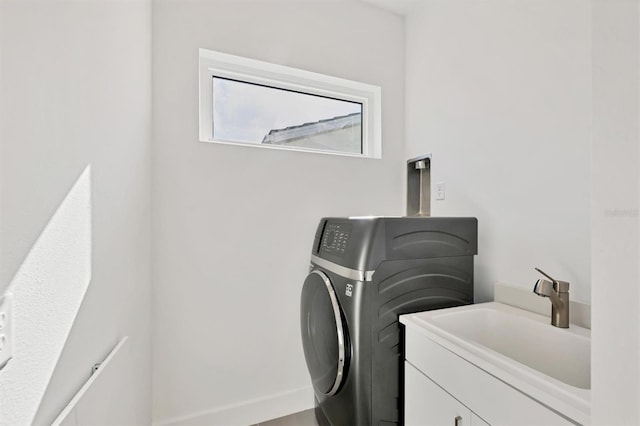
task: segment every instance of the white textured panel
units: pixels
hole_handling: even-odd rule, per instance
[[[11,396],[1,398],[0,418],[23,419],[32,417],[35,425],[49,425],[87,379],[93,363],[104,358],[121,336],[130,335],[135,373],[129,377],[127,389],[135,389],[136,416],[128,424],[150,424],[150,337],[149,322],[151,298],[150,257],[151,69],[151,0],[99,1],[1,0],[0,4],[1,70],[0,199],[0,292],[5,292],[55,211],[86,166],[91,164],[91,281],[70,332],[56,334],[59,316],[76,305],[83,289],[71,290],[76,281],[56,278],[63,274],[70,275],[75,267],[59,260],[68,258],[78,263],[86,259],[66,247],[49,248],[47,263],[57,263],[51,275],[45,270],[37,272],[46,277],[46,285],[30,289],[48,300],[20,301],[22,322],[16,330],[17,338],[26,342],[18,361],[34,360],[35,351],[46,345],[45,356],[53,362],[62,346],[62,350],[51,376],[51,365],[33,370],[28,366],[20,366],[20,372],[0,371],[0,381]],[[83,222],[72,222],[64,236],[73,239],[85,238],[76,230]],[[47,386],[40,403],[31,399],[41,386]],[[30,332],[37,324],[40,334]]]
[[[14,296],[14,357],[0,373],[0,424],[14,425],[31,424],[41,401],[75,319],[91,279],[91,168],[87,166],[56,211],[22,264],[9,288]]]

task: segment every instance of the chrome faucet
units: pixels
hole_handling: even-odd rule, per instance
[[[550,298],[552,304],[551,321],[551,325],[561,328],[569,328],[569,282],[556,280],[538,268],[534,269],[550,280],[541,279],[537,280],[532,291],[537,295]]]

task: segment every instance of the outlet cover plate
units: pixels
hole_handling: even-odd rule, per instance
[[[445,182],[437,182],[435,185],[435,199],[438,200],[445,200],[446,194],[446,186]]]

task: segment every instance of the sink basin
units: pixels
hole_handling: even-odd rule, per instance
[[[537,317],[525,316],[491,306],[476,309],[433,315],[432,323],[453,334],[481,345],[569,385],[582,389],[590,389],[590,338],[577,330],[555,328],[547,322],[543,323]]]
[[[453,308],[402,315],[399,320],[407,329],[420,334],[523,393],[560,413],[565,413],[582,425],[589,422],[590,410],[590,330],[572,325],[565,330],[552,326],[548,317],[496,302],[490,302]]]

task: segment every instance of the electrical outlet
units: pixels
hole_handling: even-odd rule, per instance
[[[13,355],[13,325],[12,308],[13,296],[11,293],[7,293],[0,300],[0,369],[4,368]]]
[[[445,200],[446,190],[445,182],[439,182],[435,184],[435,199],[438,200]]]

